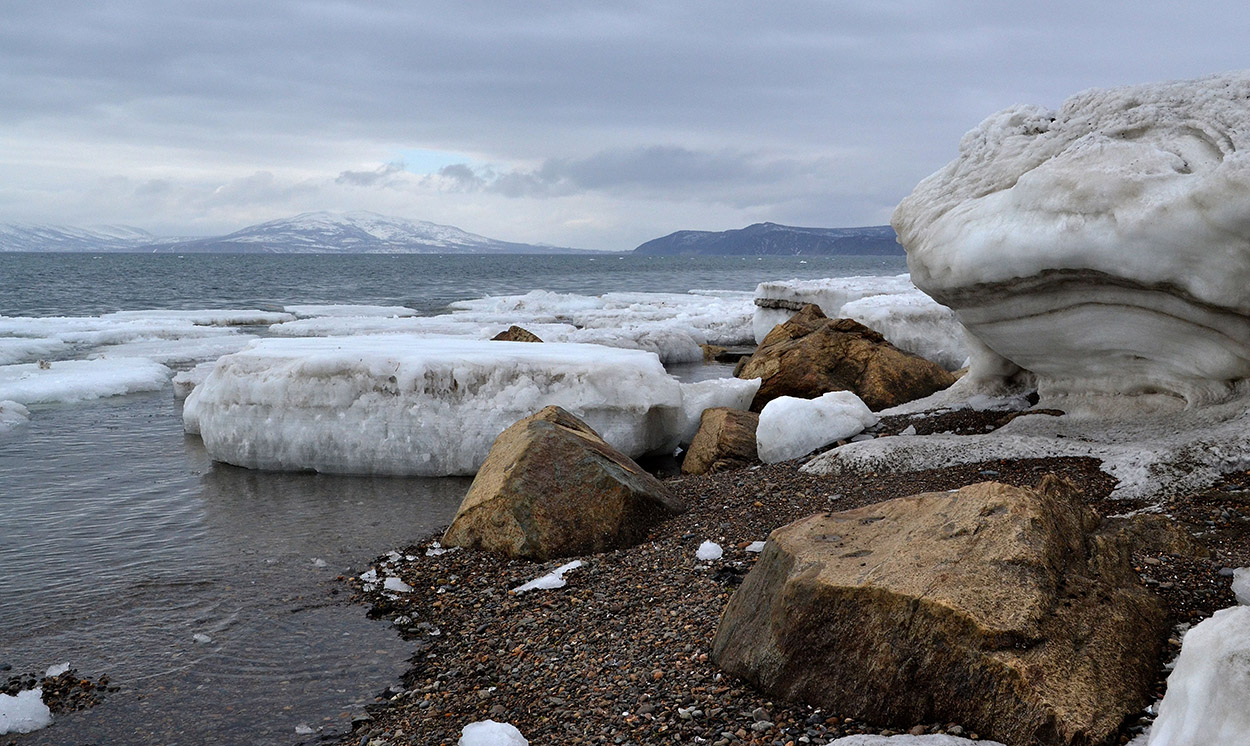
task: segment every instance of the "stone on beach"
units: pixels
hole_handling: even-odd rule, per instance
[[[188,432],[199,432],[211,458],[239,466],[271,470],[313,470],[333,473],[437,476],[475,474],[495,439],[508,425],[548,405],[560,405],[587,421],[609,443],[633,457],[674,448],[681,423],[682,389],[651,353],[590,345],[546,343],[540,344],[386,335],[382,336],[262,339],[245,351],[223,357],[184,403],[184,424]]]
[[[509,328],[492,337],[490,341],[507,341],[520,342],[541,343],[543,340],[531,332],[517,325],[511,325]]]
[[[962,139],[959,157],[924,181],[897,208],[892,222],[907,253],[913,282],[937,301],[954,309],[976,343],[970,377],[988,390],[1014,380],[1034,378],[1043,402],[1070,411],[1080,407],[1167,410],[1213,403],[1246,391],[1250,363],[1250,179],[1250,70],[1198,79],[1082,92],[1068,99],[1058,111],[1020,105],[992,115]]]
[[[951,493],[928,493],[834,514],[819,514],[774,531],[759,561],[725,609],[714,643],[713,658],[722,668],[755,684],[771,696],[808,702],[839,713],[900,728],[928,722],[958,722],[1002,743],[1099,744],[1146,703],[1162,651],[1165,618],[1157,600],[1141,587],[1131,565],[1127,541],[1099,529],[1099,520],[1061,481],[1049,480],[1036,490],[983,482]]]
[[[770,331],[757,351],[735,374],[741,378],[762,378],[760,388],[751,405],[752,411],[759,411],[770,401],[782,395],[810,399],[834,391],[853,391],[874,411],[890,407],[929,395],[950,385],[955,379],[937,364],[897,349],[876,332],[850,319],[829,320],[817,306],[810,303],[789,320]]]
[[[513,557],[541,560],[594,553],[630,546],[642,540],[652,525],[686,509],[657,479],[605,442],[587,424],[554,405],[509,427],[495,442],[442,541],[444,545],[487,550]]]
[[[749,466],[759,462],[755,435],[759,420],[759,414],[747,411],[721,407],[703,410],[699,428],[683,460],[681,469],[684,474],[705,474]]]

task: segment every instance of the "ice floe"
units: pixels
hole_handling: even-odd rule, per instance
[[[818,448],[861,432],[879,420],[857,395],[848,391],[835,391],[810,400],[786,396],[779,397],[769,402],[761,412],[756,434],[759,458],[766,463],[774,463],[800,457]]]
[[[1130,399],[1144,411],[1210,404],[1244,393],[1250,365],[1250,163],[1250,70],[1200,79],[1086,91],[1069,98],[1058,111],[1019,105],[992,115],[962,138],[957,159],[920,183],[892,218],[916,285],[953,310],[982,346],[974,346],[973,377],[989,385],[1024,375],[1035,376],[1042,401],[1068,411],[1101,405],[1100,397]]]
[[[159,390],[167,385],[171,372],[166,366],[141,358],[56,361],[44,367],[34,363],[0,366],[0,401],[10,400],[26,405],[45,403],[66,403],[145,391]]]
[[[304,304],[284,306],[284,310],[298,318],[325,317],[410,317],[418,315],[416,310],[402,306],[354,305],[348,304]]]
[[[681,419],[681,388],[653,355],[638,351],[576,344],[500,342],[387,335],[344,338],[262,339],[245,351],[223,357],[184,403],[184,423],[188,432],[199,432],[210,455],[217,460],[251,468],[365,474],[446,475],[475,473],[497,435],[512,423],[552,403],[580,416],[614,447],[634,457],[674,448]]]
[[[58,339],[41,339],[14,337],[0,337],[0,365],[6,365],[34,361],[41,358],[50,358],[64,354],[67,347],[64,342]]]
[[[0,735],[15,733],[27,733],[44,728],[52,724],[52,715],[47,705],[42,702],[42,689],[36,688],[18,692],[16,695],[0,694]]]
[[[1156,746],[1250,746],[1250,655],[1250,606],[1239,606],[1218,611],[1185,633],[1180,654],[1168,679],[1166,693],[1159,707],[1159,714],[1151,728],[1148,745]]]

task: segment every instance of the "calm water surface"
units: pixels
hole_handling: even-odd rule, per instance
[[[374,556],[421,538],[450,521],[468,485],[467,479],[381,479],[248,471],[211,463],[196,437],[183,436],[180,405],[169,390],[72,405],[33,406],[30,424],[0,438],[0,660],[19,672],[38,672],[65,661],[92,679],[106,673],[122,688],[90,711],[59,716],[52,727],[17,739],[22,744],[296,744],[342,733],[375,693],[396,682],[412,650],[383,624],[366,620],[363,608],[346,603],[347,588],[336,576],[359,573]],[[0,254],[0,315],[84,315],[141,308],[273,308],[292,303],[352,303],[406,305],[431,314],[455,300],[539,289],[595,294],[621,290],[680,292],[696,288],[749,290],[762,280],[903,272],[903,258],[755,258],[349,256]],[[680,373],[687,380],[725,373],[694,367]],[[313,736],[295,734],[300,725],[318,730]]]

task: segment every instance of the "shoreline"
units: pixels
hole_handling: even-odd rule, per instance
[[[1135,501],[1109,498],[1114,482],[1091,458],[1056,458],[991,461],[919,472],[830,477],[802,474],[796,468],[809,458],[706,476],[666,478],[666,483],[692,509],[655,527],[642,545],[582,558],[583,566],[565,574],[566,587],[514,595],[510,590],[574,558],[536,563],[459,550],[427,556],[437,534],[378,560],[379,574],[396,575],[414,589],[402,595],[358,588],[357,600],[370,606],[370,617],[390,619],[399,633],[417,646],[400,691],[388,690],[340,744],[455,744],[464,725],[487,718],[515,725],[531,743],[634,744],[701,742],[712,744],[823,744],[849,734],[945,733],[979,738],[959,723],[917,723],[901,729],[865,723],[800,704],[774,701],[718,670],[708,658],[721,610],[758,556],[744,550],[776,528],[816,512],[842,510],[927,491],[947,490],[986,480],[1033,487],[1049,472],[1071,481],[1104,518],[1141,508]],[[1144,585],[1163,599],[1171,625],[1196,622],[1235,603],[1224,568],[1250,565],[1250,473],[1233,473],[1221,484],[1197,494],[1163,500],[1161,507],[1211,555],[1209,560],[1139,548],[1133,558]],[[1005,413],[966,413],[953,428],[950,413],[929,427],[984,432]],[[695,550],[705,539],[719,543],[726,551],[719,561],[698,561]],[[1120,744],[1128,742],[1149,720],[1145,714],[1121,730]],[[1167,670],[1160,670],[1155,695],[1161,698]],[[1169,643],[1173,653],[1180,646],[1176,636]]]

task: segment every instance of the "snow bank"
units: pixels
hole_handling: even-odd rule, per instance
[[[50,710],[42,701],[42,689],[36,688],[19,692],[16,696],[0,693],[0,735],[15,733],[28,733],[52,725],[52,716]]]
[[[683,422],[680,439],[683,444],[691,443],[699,428],[703,411],[710,408],[724,407],[743,410],[748,409],[760,386],[761,379],[720,378],[680,384],[682,397],[682,416]]]
[[[581,417],[608,442],[631,457],[674,448],[681,420],[681,389],[652,354],[587,345],[474,341],[386,335],[348,338],[262,339],[245,351],[221,358],[206,380],[185,400],[184,423],[188,432],[200,432],[209,455],[217,460],[252,468],[364,474],[426,475],[474,474],[498,434],[512,423],[554,403]]]
[[[851,318],[880,333],[895,346],[935,362],[949,370],[956,370],[964,366],[969,354],[962,326],[951,309],[938,303],[915,287],[907,275],[882,277],[852,277],[802,281],[797,280],[760,283],[755,293],[756,308],[753,321],[755,340],[759,344],[773,327],[786,321],[806,303],[816,303],[829,318]]]
[[[1056,111],[1021,105],[993,114],[962,139],[958,158],[925,180],[898,206],[892,221],[906,250],[913,282],[936,300],[955,309],[968,331],[985,345],[975,352],[974,371],[988,385],[1027,373],[1036,375],[1041,398],[1070,411],[1088,398],[1132,396],[1142,408],[1179,408],[1220,402],[1244,391],[1250,363],[1250,159],[1250,70],[1200,79],[1081,92]]]
[[[1147,741],[1150,746],[1250,746],[1250,641],[1250,607],[1240,606],[1221,610],[1187,631],[1174,669],[1168,678],[1166,692]]]
[[[520,586],[512,589],[512,593],[519,594],[532,590],[548,590],[564,587],[567,583],[563,576],[570,571],[581,567],[583,563],[579,560],[575,560],[557,568],[549,573],[529,581]]]
[[[826,474],[915,471],[999,459],[1062,457],[1091,457],[1101,460],[1101,469],[1119,481],[1112,496],[1156,500],[1166,496],[1194,492],[1215,483],[1224,472],[1250,469],[1250,413],[1244,403],[1231,403],[1164,415],[1097,418],[1037,415],[1019,417],[987,435],[929,435],[922,437],[887,437],[852,443],[816,457],[801,469],[812,474]],[[880,413],[886,415],[900,413],[898,408]],[[1003,401],[986,399],[987,405]]]
[[[0,400],[0,435],[10,431],[24,424],[29,420],[29,412],[27,408],[18,402],[9,400]]]
[[[144,391],[159,390],[167,384],[172,372],[163,365],[145,359],[120,358],[112,359],[57,361],[42,369],[37,363],[0,366],[0,400],[10,400],[27,405],[37,403],[66,403]]]
[[[800,457],[818,448],[861,432],[878,421],[876,417],[857,395],[847,390],[828,393],[811,400],[785,396],[770,401],[761,412],[756,435],[759,458],[766,463],[774,463]]]
[[[457,746],[528,746],[529,742],[522,735],[518,729],[510,724],[497,722],[492,720],[484,720],[466,725],[462,730],[462,734]]]

